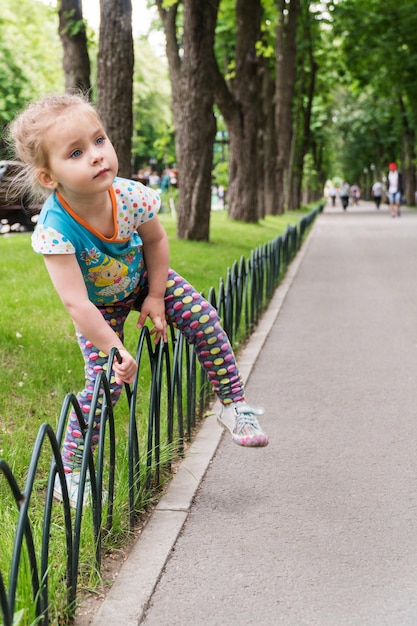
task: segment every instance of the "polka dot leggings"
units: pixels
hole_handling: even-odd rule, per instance
[[[244,400],[243,384],[229,340],[221,325],[216,309],[201,296],[195,289],[173,270],[169,270],[165,300],[167,322],[180,330],[195,348],[198,359],[208,376],[214,391],[224,405]],[[86,387],[76,396],[87,421],[97,375],[102,371],[107,369],[107,355],[96,349],[88,339],[77,332],[77,338],[85,361]],[[132,295],[122,301],[109,305],[98,307],[104,318],[123,342],[124,336],[124,325],[130,310],[140,310],[140,306],[148,292],[147,275],[145,271],[138,286]],[[71,413],[62,452],[65,471],[70,472],[81,465],[83,449],[83,439],[75,414]],[[121,395],[122,385],[117,385],[113,375],[110,382],[113,407]],[[92,441],[96,445],[99,435],[101,409],[98,405],[94,425]]]

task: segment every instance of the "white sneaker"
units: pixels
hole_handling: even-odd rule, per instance
[[[66,473],[65,476],[68,492],[69,499],[71,507],[76,508],[78,500],[80,477],[80,471],[74,471],[70,473]],[[88,474],[87,473],[85,484],[83,498],[83,506],[89,506],[91,503],[91,482]],[[63,501],[63,495],[58,473],[55,478],[54,489],[53,495],[55,499],[61,502]]]
[[[256,416],[264,414],[264,409],[252,407],[245,403],[234,403],[222,407],[221,414],[217,417],[219,424],[231,432],[233,441],[238,445],[246,447],[265,447],[268,443],[268,437],[262,430]]]

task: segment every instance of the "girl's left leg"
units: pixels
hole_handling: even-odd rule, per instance
[[[170,269],[165,297],[167,321],[180,330],[194,347],[199,361],[206,372],[212,385],[214,391],[223,405],[244,401],[245,397],[244,386],[230,342],[222,326],[216,309],[207,301],[188,283],[180,276]]]
[[[170,268],[168,278],[165,298],[167,320],[184,334],[189,342],[194,345],[197,357],[208,376],[215,392],[223,406],[222,414],[218,417],[222,425],[228,427],[226,419],[222,417],[225,408],[229,407],[233,410],[234,424],[232,431],[233,440],[240,445],[249,446],[266,446],[269,438],[262,432],[256,417],[260,412],[246,404],[244,386],[230,342],[222,326],[216,309],[206,300],[186,281]]]

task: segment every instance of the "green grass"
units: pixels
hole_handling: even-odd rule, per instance
[[[243,256],[248,259],[251,251],[259,245],[273,239],[284,232],[288,224],[297,222],[302,217],[303,212],[289,212],[282,216],[268,216],[255,225],[251,225],[241,222],[231,221],[224,211],[212,212],[210,235],[210,243],[201,242],[181,241],[175,238],[175,223],[171,216],[165,214],[160,217],[170,238],[171,265],[176,271],[186,277],[197,290],[206,294],[211,286],[218,287],[220,277],[226,278],[227,268],[232,266],[233,262]]]
[[[36,435],[41,424],[48,421],[55,429],[66,392],[76,392],[84,386],[83,364],[71,320],[55,292],[46,271],[42,257],[32,252],[29,233],[0,237],[1,278],[0,283],[1,317],[0,334],[0,365],[2,373],[2,383],[0,387],[0,456],[10,465],[21,488],[23,488]],[[161,214],[161,220],[169,235],[172,267],[186,278],[198,290],[206,294],[213,285],[217,293],[220,277],[226,278],[227,268],[242,256],[249,257],[251,250],[284,232],[288,224],[298,222],[303,212],[286,213],[282,216],[269,216],[256,225],[232,222],[224,212],[214,212],[211,219],[211,241],[207,243],[180,241],[175,238],[176,225],[170,214]],[[115,411],[118,458],[117,471],[121,486],[119,490],[120,501],[115,508],[116,513],[112,533],[107,539],[107,546],[116,547],[123,543],[129,533],[126,501],[127,479],[126,474],[127,404],[124,394]],[[16,517],[16,510],[0,474],[0,517],[10,532],[0,534],[0,569],[5,576],[9,568]],[[33,501],[35,525],[40,528],[42,512],[41,501],[50,462],[50,454],[47,447],[40,459],[37,481],[40,495],[34,494]],[[134,354],[139,334],[136,328],[137,313],[132,313],[126,323],[126,345]],[[51,561],[64,562],[64,535],[58,513],[54,528],[60,538],[55,541]],[[49,583],[57,614],[63,601],[61,572],[57,570]],[[87,531],[80,560],[80,571],[86,572],[85,584],[89,585],[87,572],[91,557],[91,538]],[[26,606],[24,598],[18,608]],[[20,587],[28,586],[24,579]],[[164,458],[170,454],[165,449]],[[84,524],[88,525],[88,513]]]

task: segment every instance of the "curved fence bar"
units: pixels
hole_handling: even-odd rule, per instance
[[[12,622],[11,622],[9,610],[7,597],[6,590],[4,585],[3,578],[0,571],[0,603],[1,613],[3,617],[3,622],[4,626],[11,626]]]
[[[152,368],[152,378],[150,394],[150,402],[148,420],[148,439],[146,465],[146,473],[145,488],[148,492],[152,487],[152,481],[156,487],[160,482],[160,461],[161,439],[161,417],[160,408],[164,355],[167,357],[169,366],[168,350],[161,341],[155,350]],[[168,373],[169,367],[165,368]]]
[[[111,531],[114,521],[114,501],[116,494],[116,428],[109,380],[114,359],[120,359],[119,351],[112,349],[105,372],[101,372],[96,382],[87,420],[74,394],[66,394],[55,433],[49,423],[41,426],[34,444],[24,489],[20,488],[6,460],[0,459],[0,476],[6,480],[1,487],[9,490],[0,502],[0,508],[11,517],[17,506],[17,521],[7,523],[15,528],[13,546],[10,555],[0,555],[0,623],[9,626],[18,618],[20,624],[41,624],[58,623],[57,614],[53,615],[50,579],[57,564],[51,550],[61,533],[62,546],[60,585],[65,587],[65,607],[59,610],[59,623],[74,616],[83,536],[91,534],[89,569],[100,572],[103,534]],[[168,343],[154,345],[148,327],[140,331],[136,353],[138,369],[133,385],[124,385],[129,414],[127,440],[128,522],[133,527],[148,498],[160,487],[171,467],[172,459],[183,454],[186,441],[191,439],[198,417],[202,417],[213,395],[206,374],[199,364],[194,349],[175,328],[170,327]],[[281,278],[286,267],[295,255],[306,231],[324,206],[320,206],[301,218],[295,226],[288,226],[284,234],[252,251],[248,261],[243,257],[228,270],[226,280],[220,280],[217,297],[214,288],[210,289],[208,299],[217,309],[234,348],[252,332]],[[76,420],[84,441],[84,447],[80,472],[80,490],[76,509],[71,508],[61,453],[61,446],[69,419]],[[46,486],[38,487],[39,459],[46,454],[52,456]],[[100,415],[100,429],[95,452],[93,443],[93,426]],[[55,480],[61,484],[62,502],[56,503],[53,497]],[[91,488],[90,507],[83,506],[83,497],[88,479]],[[30,573],[23,592],[19,588],[22,571]],[[142,375],[144,371],[150,372],[150,384],[143,388],[148,377]],[[161,454],[166,448],[170,454]]]
[[[136,411],[138,396],[138,389],[141,373],[144,366],[144,357],[148,357],[148,364],[152,369],[152,363],[154,356],[154,352],[149,331],[145,326],[140,333],[136,354],[136,361],[138,364],[138,369],[131,393],[128,384],[126,387],[130,395],[129,402],[130,411],[128,441],[128,470],[129,492],[129,502],[130,522],[133,526],[135,519],[135,511],[137,495],[141,489],[140,462],[140,451],[138,425],[136,419]]]

